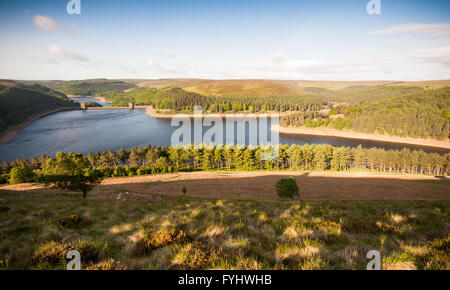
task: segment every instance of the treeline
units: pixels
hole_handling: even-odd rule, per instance
[[[104,97],[107,101],[111,103],[111,106],[115,107],[119,107],[128,106],[129,102],[133,102],[136,105],[149,105],[154,104],[155,97],[158,91],[156,89],[140,88],[135,88],[125,91],[107,91],[95,94],[96,97]]]
[[[114,177],[161,173],[177,171],[208,170],[290,170],[323,171],[330,170],[337,171],[360,170],[369,170],[373,172],[415,174],[442,175],[448,175],[450,170],[450,153],[443,155],[407,149],[397,150],[387,150],[376,148],[364,149],[361,145],[355,148],[345,147],[334,147],[330,145],[303,145],[279,145],[279,154],[275,160],[263,160],[263,154],[271,152],[272,147],[260,147],[226,146],[220,149],[214,146],[162,147],[153,147],[149,145],[144,148],[135,147],[128,151],[122,148],[117,151],[110,150],[105,152],[90,153],[86,155],[71,153],[58,153],[59,158],[71,156],[76,159],[76,164],[81,164],[88,169],[99,169],[105,176]],[[20,168],[26,171],[23,175],[32,180],[32,176],[39,176],[45,168],[51,168],[56,159],[43,155],[39,158],[25,159],[18,159],[10,163],[4,161],[2,165],[2,181],[6,182],[9,178],[9,174],[13,168]]]
[[[350,128],[350,120],[343,118],[333,118],[334,114],[324,114],[320,112],[314,111],[310,111],[308,112],[298,112],[287,115],[282,116],[280,119],[280,125],[284,127],[309,127],[313,128],[322,127],[329,127],[341,130],[345,128]]]
[[[145,88],[135,88],[124,92],[111,91],[95,94],[99,97],[104,97],[113,104],[111,106],[126,106],[130,102],[134,102],[135,105],[152,105],[157,109],[165,109],[175,111],[193,111],[194,106],[201,106],[205,112],[215,113],[236,112],[263,112],[267,111],[274,112],[299,111],[303,112],[312,111],[320,111],[328,103],[312,95],[299,96],[269,97],[223,97],[205,96],[192,92],[186,91],[180,88],[168,88],[160,90]]]
[[[326,114],[317,112],[297,113],[288,116],[284,116],[280,121],[281,125],[287,127],[291,126],[296,127],[302,126],[311,127],[328,127],[341,130],[346,128],[365,133],[373,133],[386,134],[403,137],[432,138],[441,140],[449,138],[450,130],[450,88],[445,88],[434,90],[424,90],[407,95],[372,102],[364,103],[354,106],[342,105],[332,109]]]
[[[0,131],[6,129],[8,126],[20,123],[27,120],[30,116],[51,110],[63,107],[79,107],[79,103],[72,101],[63,94],[42,86],[40,85],[26,85],[18,83],[14,83],[13,85],[6,86],[4,85],[0,86]]]
[[[169,88],[160,90],[145,88],[135,88],[124,92],[118,92],[110,91],[98,94],[96,96],[101,97],[105,97],[107,101],[111,102],[111,106],[127,106],[129,102],[133,102],[136,105],[152,105],[158,109],[166,109],[174,111],[187,110],[193,110],[193,106],[207,106],[207,98],[199,94],[183,90],[179,88]]]
[[[266,111],[275,112],[280,112],[280,113],[288,111],[313,112],[322,110],[328,103],[320,98],[310,95],[306,95],[302,96],[272,96],[250,97],[240,96],[242,97],[207,97],[207,110],[214,113],[231,112],[238,112],[242,111],[251,112],[262,112]]]

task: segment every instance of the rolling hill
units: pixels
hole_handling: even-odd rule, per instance
[[[374,88],[395,87],[419,87],[425,89],[433,89],[446,87],[450,87],[450,80],[427,81],[415,82],[381,81],[305,81],[283,80],[263,80],[259,79],[241,80],[218,80],[196,79],[162,79],[158,80],[148,80],[137,83],[137,87],[145,87],[158,89],[172,87],[178,87],[185,90],[208,96],[291,96],[308,95],[316,88],[315,94],[321,96],[326,94],[331,95],[342,93],[348,93],[349,88],[357,88],[361,91],[365,89],[370,90]]]
[[[77,107],[79,104],[71,100],[65,95],[59,92],[38,84],[25,84],[12,81],[0,81],[0,131],[6,129],[8,126],[20,123],[25,121],[30,117],[36,114],[42,113],[47,111],[64,107]]]
[[[43,81],[37,82],[54,90],[61,92],[68,95],[78,95],[89,96],[98,93],[109,91],[123,91],[135,87],[135,84],[129,83],[119,80],[95,79],[90,80],[86,80],[64,81]]]

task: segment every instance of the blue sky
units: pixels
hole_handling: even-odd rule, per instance
[[[381,0],[381,15],[369,15],[365,9],[369,0],[310,1],[264,0],[190,1],[81,0],[81,15],[67,15],[66,8],[67,0],[21,1],[0,1],[0,35],[2,42],[0,49],[0,78],[25,79],[144,78],[178,78],[182,77],[223,79],[248,78],[326,80],[425,80],[450,78],[450,1]]]

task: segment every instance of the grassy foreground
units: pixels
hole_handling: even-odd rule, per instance
[[[79,249],[83,269],[352,269],[365,269],[367,262],[366,255],[369,250],[376,249],[383,255],[383,269],[449,269],[449,201],[304,201],[237,199],[213,199],[178,196],[162,196],[151,201],[141,201],[125,200],[118,194],[108,197],[91,194],[87,200],[82,201],[79,194],[59,194],[32,192],[17,192],[0,190],[0,269],[65,269],[64,255],[71,249]]]

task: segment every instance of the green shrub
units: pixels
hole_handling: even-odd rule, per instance
[[[277,195],[281,198],[289,198],[293,199],[294,197],[299,196],[299,189],[295,180],[296,179],[290,178],[285,178],[281,179],[277,182],[276,187]]]
[[[30,182],[34,180],[35,175],[32,170],[18,167],[16,167],[11,170],[10,174],[9,183],[12,184],[17,184]]]
[[[182,193],[185,194],[187,193],[187,191],[186,187],[183,187],[182,189]]]
[[[105,177],[112,177],[113,175],[114,169],[109,167],[105,167],[107,168],[103,168],[101,171]]]
[[[113,172],[112,176],[115,177],[119,177],[128,175],[127,174],[125,168],[121,167],[118,167],[114,169]]]

